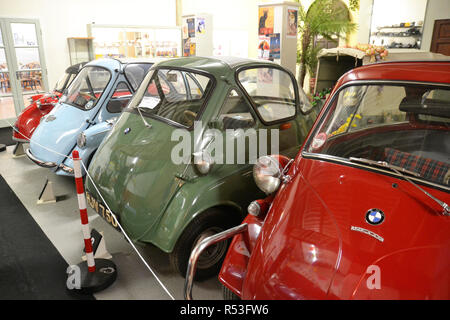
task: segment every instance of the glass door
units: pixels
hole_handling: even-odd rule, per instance
[[[41,34],[38,20],[26,19],[18,19],[0,18],[1,35],[0,48],[0,127],[8,126],[14,122],[17,116],[23,109],[29,105],[31,96],[48,91],[47,76],[43,55]]]

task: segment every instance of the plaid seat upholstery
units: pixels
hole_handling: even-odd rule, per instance
[[[385,148],[384,153],[384,158],[383,160],[389,163],[417,173],[421,175],[425,179],[435,182],[439,183],[444,184],[444,178],[446,174],[450,168],[450,164],[444,162],[438,161],[432,159],[420,157],[409,153],[394,149],[390,148]]]

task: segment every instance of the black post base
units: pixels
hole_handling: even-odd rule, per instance
[[[7,150],[6,149],[6,145],[4,144],[0,144],[0,152]]]
[[[113,261],[106,259],[95,259],[95,265],[96,269],[95,272],[89,272],[88,270],[87,263],[83,261],[77,265],[80,268],[81,278],[80,288],[71,289],[79,293],[86,294],[90,294],[104,290],[108,287],[116,280],[117,276],[117,271],[116,266]]]

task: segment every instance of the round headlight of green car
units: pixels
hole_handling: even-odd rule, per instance
[[[253,175],[255,182],[259,189],[260,189],[267,194],[271,194],[275,192],[279,187],[281,183],[281,179],[282,173],[279,163],[276,158],[269,156],[264,156],[259,158],[254,166],[253,171]]]
[[[86,145],[86,137],[84,133],[85,132],[81,132],[78,136],[77,139],[77,146],[80,148],[84,148]]]

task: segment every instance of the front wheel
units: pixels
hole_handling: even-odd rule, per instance
[[[170,262],[175,270],[185,278],[189,259],[191,252],[197,243],[210,236],[235,226],[239,223],[231,212],[227,213],[216,209],[210,209],[193,220],[184,231],[178,240],[176,245],[173,251],[170,255]],[[227,251],[230,240],[220,242],[205,249],[198,259],[195,280],[204,280],[218,274]]]

